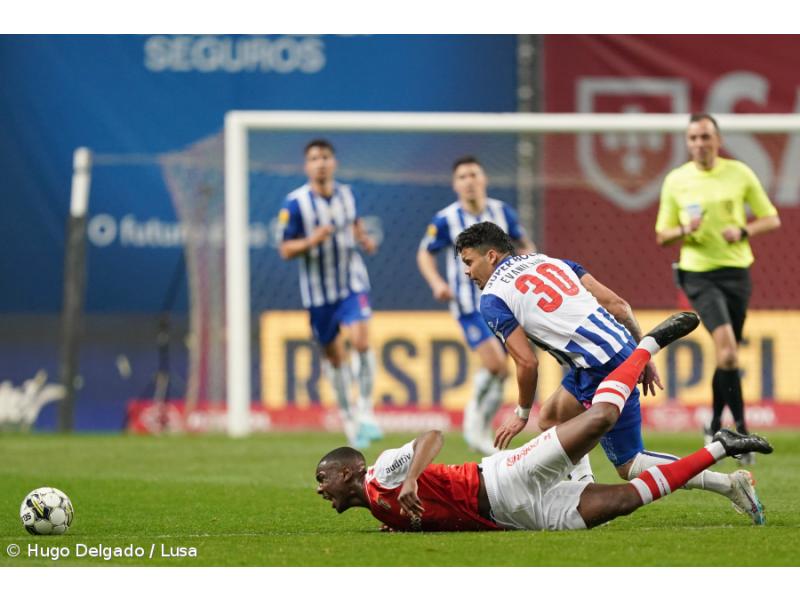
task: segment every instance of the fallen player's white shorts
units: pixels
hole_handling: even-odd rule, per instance
[[[482,460],[481,466],[493,517],[498,525],[508,529],[553,530],[586,529],[586,525],[577,510],[581,494],[589,482],[564,481],[574,466],[564,451],[553,427],[519,448],[500,452]]]

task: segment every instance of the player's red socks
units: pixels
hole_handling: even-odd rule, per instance
[[[629,483],[635,488],[642,500],[643,504],[648,504],[682,487],[691,479],[715,463],[726,454],[720,442],[715,442],[690,455],[670,463],[650,467]]]
[[[628,397],[635,386],[641,373],[651,358],[651,352],[642,348],[637,348],[624,362],[607,376],[599,385],[591,403],[602,402],[611,403],[618,407],[621,412]]]

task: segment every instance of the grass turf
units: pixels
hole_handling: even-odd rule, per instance
[[[366,510],[355,509],[338,516],[315,492],[314,469],[320,456],[343,441],[339,434],[273,434],[239,441],[220,437],[139,437],[112,435],[0,435],[0,566],[53,565],[53,559],[28,556],[28,546],[69,548],[71,556],[57,560],[59,565],[285,566],[798,566],[800,545],[800,438],[796,432],[773,432],[768,435],[777,451],[752,467],[767,514],[767,526],[755,528],[746,517],[735,513],[727,499],[704,491],[682,491],[596,530],[575,532],[379,533],[377,523]],[[58,487],[70,496],[77,512],[74,524],[66,536],[31,536],[24,531],[18,519],[19,504],[28,491],[43,485]],[[645,434],[650,449],[681,455],[694,451],[701,442],[697,434]],[[79,543],[91,547],[141,547],[146,555],[140,558],[75,557]],[[440,461],[454,463],[479,459],[468,451],[457,433],[448,433]],[[616,475],[599,448],[592,453],[592,463],[599,482],[617,483]],[[392,435],[366,452],[367,461],[373,461],[382,449],[402,445],[410,436]],[[162,546],[167,555],[181,547],[196,547],[197,557],[162,557]],[[23,554],[12,559],[5,551],[9,544],[19,545]],[[729,473],[739,467],[728,458],[716,468]]]

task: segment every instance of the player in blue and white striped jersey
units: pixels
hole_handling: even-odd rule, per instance
[[[630,356],[642,340],[642,333],[628,303],[593,277],[578,263],[537,253],[517,256],[508,235],[492,223],[481,223],[468,228],[457,237],[455,245],[469,277],[481,289],[480,310],[489,327],[503,343],[515,362],[519,396],[516,410],[497,431],[495,443],[498,448],[505,449],[513,437],[525,427],[533,401],[538,377],[538,361],[531,347],[531,342],[544,349],[569,369],[554,397],[570,398],[575,408],[590,406],[600,383]],[[628,397],[618,421],[601,439],[601,445],[623,479],[631,480],[652,467],[674,461],[677,457],[645,451],[641,434],[641,417],[638,389],[605,387],[605,392]],[[754,511],[752,479],[748,471],[738,471],[732,475],[704,471],[687,482],[686,487],[713,491],[729,498],[740,512],[745,512],[758,524],[763,523],[763,510]],[[656,386],[663,389],[655,366],[649,361],[640,378],[644,393],[654,394]],[[559,423],[545,423],[540,415],[539,428],[545,429]]]
[[[486,455],[493,453],[491,422],[502,403],[503,384],[508,372],[506,356],[501,346],[494,337],[479,312],[479,293],[462,271],[458,257],[452,251],[454,241],[460,232],[475,223],[487,221],[495,223],[513,239],[522,252],[532,251],[534,247],[519,222],[516,212],[507,204],[499,200],[487,197],[487,178],[479,161],[474,156],[465,156],[455,161],[453,168],[453,187],[458,199],[435,214],[420,245],[417,256],[419,270],[428,283],[436,300],[449,303],[451,312],[462,328],[466,342],[472,350],[476,351],[483,367],[475,376],[472,396],[464,412],[463,430],[465,439],[471,448]],[[446,259],[447,279],[441,278],[434,254],[447,249]]]
[[[326,368],[335,391],[345,432],[351,445],[362,448],[382,436],[375,420],[372,408],[372,389],[374,380],[375,360],[369,345],[368,320],[371,315],[368,274],[357,245],[369,253],[376,251],[376,245],[364,229],[358,214],[355,198],[350,187],[334,180],[337,163],[333,146],[328,140],[317,139],[308,143],[305,148],[305,170],[309,182],[288,194],[279,214],[283,240],[278,251],[284,260],[299,258],[300,288],[303,305],[309,312],[313,336],[321,346],[327,363]],[[358,358],[357,370],[359,397],[357,407],[351,400],[350,382],[351,378],[345,348],[339,332],[341,327],[346,327]]]

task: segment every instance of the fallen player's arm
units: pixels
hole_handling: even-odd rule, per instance
[[[399,502],[403,511],[414,516],[420,516],[424,509],[417,493],[417,480],[422,473],[431,463],[441,450],[443,443],[442,431],[432,430],[423,434],[414,440],[414,454],[405,479],[398,497]]]
[[[497,431],[494,444],[496,448],[505,449],[513,438],[526,427],[533,402],[538,380],[538,360],[522,327],[518,326],[508,336],[505,341],[505,345],[516,366],[516,376],[518,388],[518,406],[514,413],[503,423]]]

